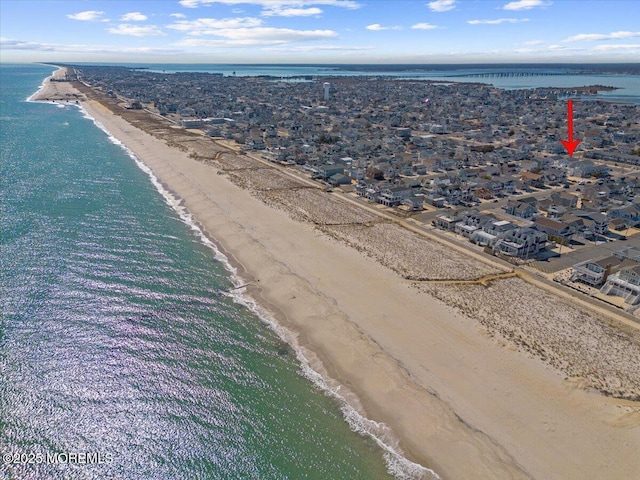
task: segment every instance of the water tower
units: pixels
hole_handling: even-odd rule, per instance
[[[324,101],[328,101],[329,100],[330,92],[330,83],[328,82],[324,82],[323,85],[323,95]]]

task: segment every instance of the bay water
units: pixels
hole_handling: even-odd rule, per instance
[[[500,89],[567,88],[598,85],[614,87],[612,91],[602,91],[584,98],[590,100],[602,100],[620,103],[640,104],[640,64],[623,65],[573,64],[572,65],[534,64],[419,65],[367,65],[274,65],[228,64],[129,64],[133,68],[144,68],[150,71],[167,73],[184,72],[217,73],[226,76],[270,76],[286,80],[290,77],[306,77],[375,76],[380,77],[443,82],[475,82],[488,84]],[[627,73],[611,73],[617,71]]]

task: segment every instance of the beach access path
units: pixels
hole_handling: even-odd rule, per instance
[[[214,167],[191,157],[187,149],[180,149],[137,128],[105,105],[98,93],[81,102],[86,111],[129,148],[182,201],[207,234],[228,257],[246,283],[259,280],[247,287],[250,294],[296,335],[291,340],[305,349],[313,367],[370,419],[388,425],[408,458],[433,469],[444,479],[488,478],[493,479],[539,478],[544,479],[634,478],[640,470],[640,404],[607,397],[566,380],[542,361],[505,346],[487,334],[476,321],[403,281],[397,274],[341,242],[318,232],[313,226],[292,220],[285,212],[271,208],[231,182]],[[74,89],[68,82],[48,82],[38,98],[65,97],[64,89]]]

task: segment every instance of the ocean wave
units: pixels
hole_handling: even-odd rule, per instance
[[[297,334],[278,323],[271,312],[261,306],[242,289],[228,293],[235,301],[248,308],[264,322],[285,342],[291,346],[301,367],[299,373],[330,397],[337,401],[344,419],[353,431],[370,438],[383,450],[383,456],[389,473],[399,480],[433,480],[441,478],[433,470],[411,461],[405,457],[393,432],[387,425],[370,419],[360,412],[363,410],[357,396],[343,385],[331,378],[322,366],[322,363],[314,353],[299,344]],[[238,275],[236,269],[229,265],[237,283],[243,285],[244,280]]]
[[[247,282],[229,260],[206,234],[201,226],[185,206],[183,200],[167,189],[150,168],[143,162],[122,142],[110,133],[105,126],[92,116],[80,105],[75,105],[82,111],[83,117],[90,120],[105,133],[112,143],[121,147],[143,172],[149,176],[151,182],[169,206],[177,213],[179,217],[194,233],[201,242],[212,250],[217,261],[221,262],[230,275],[231,280],[236,288],[223,293],[247,308],[255,314],[277,334],[280,339],[292,347],[301,366],[300,374],[309,380],[326,394],[337,401],[345,420],[353,431],[370,438],[383,450],[383,456],[389,473],[399,480],[428,480],[440,478],[433,470],[411,461],[405,457],[392,430],[386,425],[367,418],[361,412],[360,403],[356,396],[343,385],[332,379],[322,367],[321,361],[311,352],[299,345],[296,334],[278,323],[271,312],[261,306],[249,295],[244,287]]]
[[[30,102],[36,102],[36,101],[32,99],[37,96],[44,88],[46,84],[50,77],[46,77],[38,88],[35,92],[25,99],[25,101]],[[55,103],[53,102],[43,102],[37,101],[37,103]]]
[[[42,102],[33,100],[33,98],[37,96],[45,87],[48,81],[52,78],[54,73],[62,68],[63,67],[59,67],[59,68],[53,71],[50,76],[46,77],[42,82],[36,91],[28,97],[26,99],[27,102],[48,103],[56,104],[54,103],[56,102]]]

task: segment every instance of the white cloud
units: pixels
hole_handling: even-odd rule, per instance
[[[174,43],[175,46],[191,48],[197,48],[201,47],[208,48],[230,48],[235,47],[254,46],[257,44],[245,44],[238,42],[234,42],[225,40],[217,39],[189,38]]]
[[[568,38],[562,41],[564,42],[591,41],[617,39],[637,37],[640,37],[640,32],[619,31],[617,32],[613,32],[609,34],[579,34]]]
[[[310,8],[277,8],[267,9],[262,12],[262,15],[267,16],[299,17],[300,16],[310,16],[319,15],[324,12],[319,8],[314,7]]]
[[[278,28],[259,27],[255,28],[235,28],[219,29],[211,32],[209,34],[224,38],[226,40],[213,40],[197,38],[187,38],[175,44],[179,46],[241,46],[274,45],[313,40],[320,40],[337,37],[337,33],[331,30],[299,30],[284,28]]]
[[[598,51],[605,51],[637,49],[640,53],[640,44],[604,44],[606,45],[600,45],[596,46],[593,50]]]
[[[169,15],[170,17],[182,19],[186,18],[186,15],[185,15],[181,13],[173,13]]]
[[[545,7],[549,6],[553,3],[549,1],[539,0],[520,0],[516,1],[513,1],[503,6],[503,10],[525,10],[532,9],[538,7]]]
[[[189,8],[197,8],[200,6],[205,6],[219,3],[229,5],[249,4],[262,6],[266,10],[277,8],[283,9],[288,8],[301,8],[313,5],[324,5],[333,6],[350,9],[355,9],[360,8],[360,4],[353,0],[180,0],[180,4],[184,7]]]
[[[367,31],[368,30],[374,31],[395,30],[400,30],[403,28],[399,26],[396,26],[386,27],[376,23],[377,24],[373,24],[366,26]]]
[[[108,29],[108,32],[114,34],[135,36],[139,37],[152,36],[162,36],[166,34],[161,31],[157,26],[150,25],[146,26],[127,24],[121,24],[116,27],[112,27]]]
[[[262,19],[253,17],[221,18],[201,18],[194,20],[179,20],[167,26],[168,28],[186,33],[192,38],[186,38],[176,44],[180,46],[197,47],[209,47],[260,46],[277,45],[295,42],[333,38],[337,37],[337,33],[331,30],[300,30],[288,28],[278,28],[264,27]],[[218,39],[193,38],[204,36],[223,37]]]
[[[127,22],[136,21],[146,21],[148,17],[143,14],[139,12],[130,12],[132,13],[127,13],[125,14],[121,17],[121,21]]]
[[[281,52],[304,52],[327,51],[363,51],[376,50],[377,48],[373,46],[357,46],[335,45],[299,45],[301,46],[287,47],[269,47],[262,49],[266,51]]]
[[[0,41],[0,48],[8,50],[38,51],[68,53],[78,53],[82,54],[91,53],[113,53],[117,54],[121,53],[142,54],[172,54],[183,53],[184,50],[171,49],[167,48],[107,46],[97,45],[69,44],[51,44],[32,42],[2,38]]]
[[[249,17],[240,17],[236,18],[217,19],[213,18],[202,18],[194,20],[179,20],[174,23],[166,26],[171,29],[186,32],[191,35],[216,35],[218,30],[223,29],[246,28],[258,27],[262,25],[262,20],[257,18]]]
[[[30,42],[5,38],[0,38],[0,47],[4,50],[22,50],[45,51],[55,51],[55,45],[49,44],[45,44],[34,42]]]
[[[429,9],[435,12],[443,12],[451,10],[455,8],[455,0],[435,0],[428,3],[427,5]]]
[[[475,25],[496,25],[504,23],[518,23],[527,22],[530,20],[526,18],[521,19],[511,18],[499,18],[501,19],[485,20],[471,20],[467,21],[468,24]]]
[[[67,15],[67,17],[74,20],[85,21],[109,21],[102,18],[104,11],[95,11],[91,10],[89,11],[85,11]]]
[[[438,26],[423,22],[424,23],[420,23],[414,24],[411,28],[411,29],[422,30],[430,30],[439,28]]]

